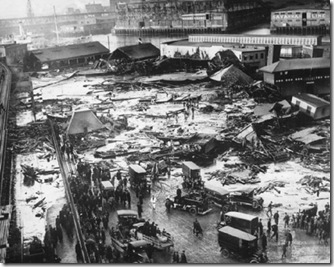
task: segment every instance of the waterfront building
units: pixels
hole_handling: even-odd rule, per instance
[[[270,28],[272,33],[281,34],[300,34],[304,35],[317,34],[329,34],[330,30],[330,8],[318,8],[308,7],[303,6],[301,7],[290,7],[278,10],[271,12],[271,21]]]
[[[187,40],[181,40],[177,41],[166,42],[160,45],[161,55],[171,58],[176,58],[180,57],[185,58],[189,58],[205,60],[210,60],[215,56],[217,52],[229,50],[233,52],[238,59],[243,63],[249,66],[258,68],[266,65],[266,48],[263,46],[248,46],[236,44],[216,43],[212,43],[206,42],[202,43],[194,42],[190,42]]]
[[[100,43],[98,42],[90,42],[88,43],[78,44],[48,48],[37,50],[30,51],[28,63],[28,67],[34,69],[34,70],[47,69],[61,68],[77,66],[88,64],[90,61],[94,61],[109,55],[109,50]]]
[[[279,91],[284,96],[292,96],[301,93],[308,93],[317,95],[330,94],[330,58],[305,58],[301,59],[281,60],[270,65],[264,67],[259,70],[263,73],[264,85],[269,88]]]
[[[116,9],[117,16],[116,20],[115,33],[118,34],[146,33],[181,32],[187,33],[196,31],[199,32],[225,32],[257,24],[265,19],[266,15],[269,11],[265,8],[261,0],[220,0],[216,1],[206,0],[194,0],[168,1],[146,1],[130,2],[128,1],[117,4]]]

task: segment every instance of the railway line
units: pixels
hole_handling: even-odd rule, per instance
[[[80,219],[78,214],[77,209],[74,203],[73,197],[71,193],[70,187],[67,177],[72,174],[71,165],[69,167],[62,156],[57,138],[52,120],[49,120],[52,134],[52,139],[56,153],[57,159],[59,166],[64,185],[66,198],[69,205],[73,217],[75,230],[78,241],[80,245],[83,263],[90,263],[90,259],[88,253],[83,235],[81,230]]]

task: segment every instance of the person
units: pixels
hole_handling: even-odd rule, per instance
[[[3,103],[0,103],[0,113],[1,115],[2,111],[6,111],[5,110]]]
[[[153,262],[153,256],[154,248],[153,243],[150,243],[147,248],[146,252],[149,260],[151,262]]]
[[[283,219],[284,221],[284,228],[289,227],[289,221],[290,219],[288,214],[286,212],[285,215]]]
[[[262,233],[261,239],[262,243],[262,247],[264,251],[266,250],[267,246],[267,235],[266,237],[265,233]]]
[[[77,241],[75,248],[77,261],[77,263],[83,262],[82,261],[82,257],[80,245]]]
[[[263,228],[262,219],[260,219],[258,223],[258,232],[260,237],[261,237],[263,232]]]
[[[118,181],[122,181],[120,180],[122,179],[120,170],[118,170],[116,174],[116,177]]]
[[[143,211],[142,206],[140,202],[141,201],[138,201],[137,206],[137,210],[139,218],[141,218],[142,214]]]
[[[269,218],[267,224],[267,235],[270,236],[271,228],[271,218]]]
[[[170,199],[168,198],[167,197],[165,204],[166,208],[168,213],[170,213],[171,208],[171,204],[172,204]]]
[[[124,191],[126,192],[126,199],[128,203],[128,207],[130,210],[131,206],[131,195],[129,191],[129,190]]]
[[[179,263],[180,261],[178,251],[174,251],[173,255],[173,259],[172,263]]]
[[[272,234],[271,239],[275,236],[276,238],[276,242],[278,242],[278,228],[277,224],[273,224],[272,226],[273,236]]]
[[[289,244],[291,248],[293,237],[292,239],[292,235],[290,231],[289,230],[286,236],[286,242],[288,246]]]
[[[195,235],[198,236],[200,234],[204,233],[203,232],[202,228],[200,224],[196,218],[193,224],[193,233],[197,234]]]
[[[178,200],[181,198],[182,194],[182,191],[178,186],[176,192]]]
[[[278,225],[279,219],[279,214],[277,210],[276,213],[274,215],[274,220],[276,225]]]
[[[266,213],[269,218],[273,217],[272,216],[272,206],[273,202],[271,201],[268,206],[268,208],[267,213]],[[268,215],[270,212],[270,216]]]
[[[194,120],[194,116],[195,108],[193,104],[191,108],[192,112],[192,120]]]
[[[156,195],[152,195],[151,202],[153,209],[154,211],[156,207],[156,200],[157,200],[155,196]]]
[[[142,39],[140,38],[138,38],[138,44],[141,45],[142,43]]]
[[[185,250],[183,250],[181,254],[180,264],[181,263],[187,263],[186,255],[185,254]]]
[[[282,247],[283,252],[282,255],[282,260],[283,258],[284,257],[288,257],[286,256],[287,248],[287,243],[284,243]]]

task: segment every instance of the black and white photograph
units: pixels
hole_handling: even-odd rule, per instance
[[[331,26],[331,4],[329,0],[0,0],[0,263],[5,264],[186,264],[331,264]]]

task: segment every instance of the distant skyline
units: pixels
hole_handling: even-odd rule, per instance
[[[104,6],[109,6],[109,0],[30,0],[33,12],[35,16],[52,15],[53,13],[53,6],[55,6],[56,12],[58,14],[64,14],[67,8],[72,7],[76,9],[80,9],[81,11],[85,11],[85,4],[92,3],[101,4]],[[27,16],[27,0],[0,0],[0,19],[19,18]]]

